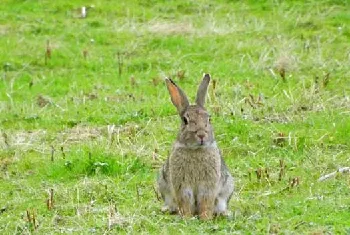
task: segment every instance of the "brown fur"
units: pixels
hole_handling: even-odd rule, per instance
[[[190,215],[206,213],[209,215],[213,214],[208,212],[213,210],[215,198],[218,192],[218,185],[220,178],[220,168],[221,162],[219,153],[216,148],[207,147],[209,148],[190,149],[183,147],[178,147],[176,144],[170,157],[170,167],[169,171],[170,175],[170,181],[177,205],[179,210],[182,211],[182,210],[191,212],[184,215]],[[189,202],[192,206],[190,211],[186,209]]]

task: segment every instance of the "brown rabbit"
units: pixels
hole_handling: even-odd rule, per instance
[[[206,73],[197,91],[196,104],[191,106],[185,94],[171,79],[166,79],[166,84],[170,94],[172,102],[176,107],[181,119],[181,126],[176,141],[173,146],[171,154],[162,167],[157,181],[159,190],[165,203],[164,209],[168,210],[172,213],[179,212],[182,216],[189,217],[197,214],[202,219],[210,219],[215,215],[226,215],[227,211],[227,207],[233,191],[234,186],[233,179],[226,166],[215,141],[212,127],[210,121],[210,117],[204,107],[205,99],[210,79],[210,75]]]

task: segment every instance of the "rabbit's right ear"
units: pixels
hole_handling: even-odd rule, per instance
[[[167,87],[171,97],[171,100],[174,105],[177,109],[179,114],[182,115],[185,110],[189,105],[189,102],[184,92],[170,79],[167,78],[165,79]]]

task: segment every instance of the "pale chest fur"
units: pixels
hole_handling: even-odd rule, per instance
[[[212,146],[194,149],[190,149],[182,146],[178,146],[175,144],[173,151],[170,157],[170,176],[171,182],[175,190],[178,190],[182,187],[190,187],[196,191],[196,188],[200,186],[208,187],[213,189],[216,188],[220,179],[220,172],[221,162],[220,153],[216,146]]]

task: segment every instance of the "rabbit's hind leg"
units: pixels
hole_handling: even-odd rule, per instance
[[[165,212],[169,211],[172,215],[173,214],[177,212],[177,207],[174,196],[172,192],[168,174],[168,160],[165,165],[162,168],[158,177],[157,183],[158,185],[158,189],[164,201],[164,205],[161,210]]]
[[[184,187],[184,188],[179,190],[176,194],[177,202],[179,209],[179,213],[184,217],[191,217],[194,215],[195,209],[195,201],[193,193],[193,190],[189,187]]]
[[[197,196],[198,206],[198,212],[200,219],[204,220],[208,220],[212,219],[214,210],[215,196],[215,192],[210,190],[205,189],[201,188],[203,189],[199,189],[199,192]]]
[[[233,193],[234,187],[234,181],[232,176],[231,175],[227,175],[225,181],[223,182],[218,195],[217,196],[215,201],[215,205],[214,214],[218,216],[222,215],[223,216],[229,215],[228,214],[227,208],[230,200]]]
[[[227,199],[222,197],[218,196],[215,201],[215,205],[214,212],[215,216],[226,216],[228,215],[227,206]]]
[[[164,195],[164,205],[161,210],[163,211],[161,212],[169,212],[171,214],[176,214],[177,212],[177,206],[175,202],[174,198],[172,194],[166,194],[168,195]]]

